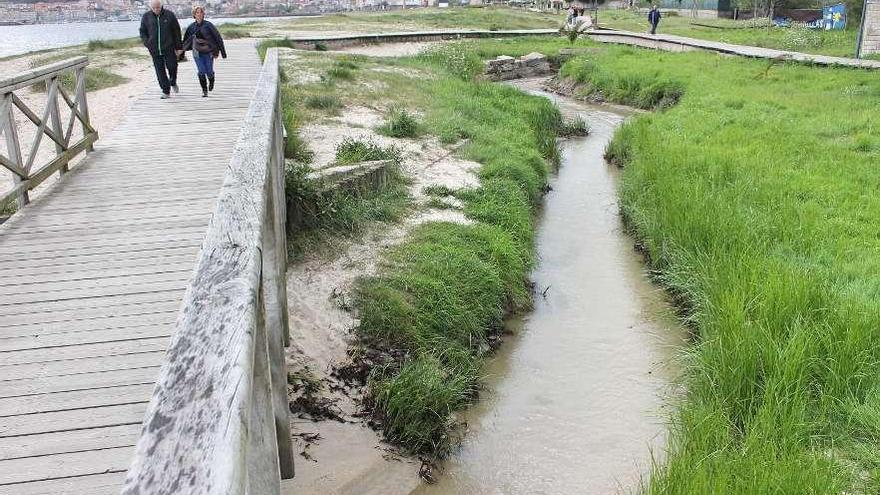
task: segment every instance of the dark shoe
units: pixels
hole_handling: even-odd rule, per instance
[[[205,75],[198,75],[199,84],[200,84],[203,93],[203,97],[207,96],[208,90],[208,86],[207,79]]]
[[[208,76],[208,89],[209,91],[213,91],[214,88],[215,78],[214,76],[210,76],[209,78]]]
[[[209,96],[208,95],[208,92],[207,91],[203,91],[203,92],[202,96],[205,97]]]
[[[176,93],[179,93],[179,89],[176,83],[171,85],[172,90]]]

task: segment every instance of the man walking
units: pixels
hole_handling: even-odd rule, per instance
[[[651,29],[650,34],[656,34],[656,30],[661,18],[661,14],[657,7],[656,3],[655,5],[652,5],[652,8],[649,13],[648,16],[649,23],[651,24]]]
[[[162,99],[168,98],[172,89],[178,93],[177,79],[178,57],[182,52],[181,32],[179,23],[174,13],[162,7],[161,0],[150,0],[150,9],[142,17],[140,27],[140,37],[144,45],[150,52],[158,81],[162,91]]]

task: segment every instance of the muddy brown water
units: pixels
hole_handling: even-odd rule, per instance
[[[648,476],[652,458],[662,459],[669,415],[676,395],[677,357],[684,344],[685,331],[677,324],[662,290],[648,280],[642,258],[633,250],[633,240],[624,233],[618,212],[615,169],[603,161],[604,147],[627,115],[624,111],[590,106],[540,91],[538,81],[517,84],[528,91],[554,99],[566,115],[580,115],[591,124],[592,135],[563,142],[563,164],[552,182],[553,190],[546,196],[537,231],[538,262],[532,278],[538,289],[534,312],[508,323],[514,333],[487,365],[488,381],[481,401],[463,416],[469,427],[460,450],[445,463],[437,484],[420,486],[413,495],[479,494],[484,495],[595,494],[633,493]],[[539,294],[547,287],[546,298]]]

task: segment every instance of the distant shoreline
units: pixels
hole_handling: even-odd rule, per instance
[[[91,20],[67,20],[43,22],[11,21],[0,21],[0,27],[26,26],[47,25],[70,24],[105,23],[128,22],[134,22],[139,19],[120,19]],[[252,15],[215,15],[215,17],[226,19],[256,19],[277,18],[300,17],[314,17],[346,11],[335,11],[333,12],[299,13],[293,14],[280,14],[264,15],[260,14]]]

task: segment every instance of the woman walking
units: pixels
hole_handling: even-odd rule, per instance
[[[215,74],[213,68],[214,59],[221,55],[225,59],[227,55],[221,34],[211,22],[204,19],[206,10],[201,6],[194,6],[191,13],[196,21],[189,25],[184,35],[183,46],[183,51],[192,50],[194,59],[198,69],[198,76],[204,97],[208,97],[208,92],[213,90],[215,82]]]

